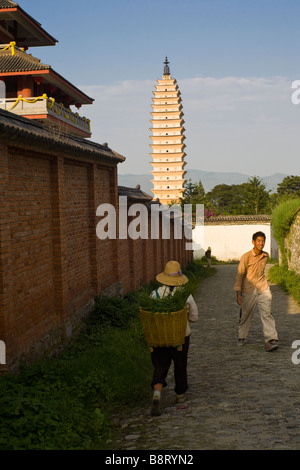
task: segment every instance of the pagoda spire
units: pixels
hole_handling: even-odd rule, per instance
[[[164,63],[165,64],[164,69],[164,75],[170,75],[170,69],[168,65],[169,63],[167,58],[166,56]]]
[[[185,143],[183,109],[180,91],[176,80],[170,76],[169,63],[166,56],[163,78],[157,80],[155,87],[151,116],[151,128],[152,134],[150,137],[153,142],[149,145],[152,149],[151,156],[153,160],[151,164],[153,168],[151,172],[153,177],[152,181],[153,185],[152,191],[154,200],[159,199],[161,203],[169,205],[175,202],[179,202],[184,198],[185,186],[185,155]]]

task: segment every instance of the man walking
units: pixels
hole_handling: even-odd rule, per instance
[[[266,237],[264,233],[259,231],[253,234],[252,241],[254,246],[252,250],[246,253],[241,257],[235,282],[234,289],[237,293],[237,302],[241,307],[241,315],[238,330],[238,345],[243,346],[250,330],[250,328],[254,312],[256,306],[258,306],[263,327],[263,332],[265,340],[265,351],[272,351],[278,348],[278,335],[274,318],[271,313],[271,306],[272,296],[265,274],[265,269],[269,256],[267,252],[263,251]]]
[[[207,262],[207,268],[211,267],[211,247],[208,247],[205,253],[205,255]]]

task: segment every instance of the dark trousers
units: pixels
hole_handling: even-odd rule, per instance
[[[151,354],[151,358],[154,368],[153,377],[151,385],[152,387],[158,383],[162,383],[164,387],[167,386],[166,378],[173,359],[174,365],[174,373],[175,387],[174,389],[176,394],[183,394],[188,390],[187,375],[187,364],[190,336],[185,337],[185,342],[182,348],[182,351],[178,351],[177,348],[171,347],[154,348]]]

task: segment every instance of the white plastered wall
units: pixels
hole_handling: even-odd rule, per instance
[[[193,230],[194,254],[194,259],[201,259],[204,255],[206,249],[210,246],[212,250],[212,256],[215,256],[219,261],[239,260],[244,253],[252,249],[252,237],[255,232],[260,231],[264,232],[266,236],[266,241],[264,251],[267,251],[272,257],[276,258],[276,250],[277,246],[275,242],[271,237],[271,227],[270,223],[260,223],[258,224],[242,224],[206,225],[204,227],[197,227]]]

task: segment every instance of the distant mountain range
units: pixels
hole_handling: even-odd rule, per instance
[[[187,180],[191,179],[192,183],[202,182],[205,192],[212,190],[217,184],[225,184],[229,185],[236,184],[242,184],[255,175],[248,175],[239,173],[215,172],[211,172],[191,169],[186,172],[185,179]],[[149,174],[118,174],[118,185],[134,188],[138,185],[140,185],[142,191],[152,196],[153,194],[151,190],[154,186],[151,182],[152,176],[149,171]],[[288,175],[279,173],[277,173],[270,176],[262,177],[261,180],[266,184],[266,188],[272,192],[277,192],[277,185]]]

